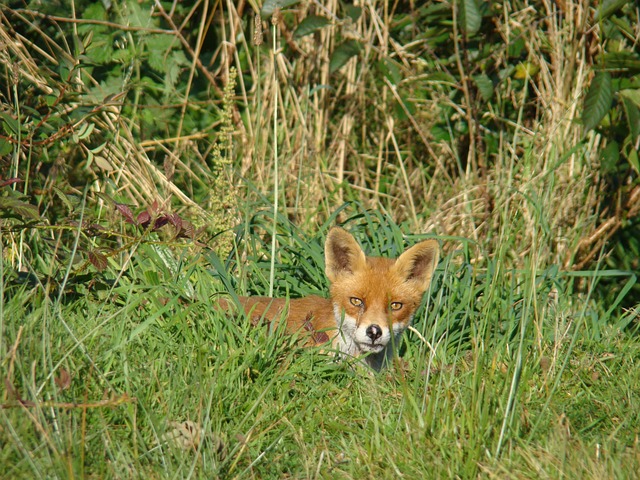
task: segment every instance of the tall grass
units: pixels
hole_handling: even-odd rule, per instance
[[[402,354],[395,367],[377,376],[313,350],[301,350],[281,332],[255,327],[241,317],[229,319],[215,309],[216,298],[227,291],[264,293],[268,289],[269,239],[257,233],[270,230],[270,214],[266,213],[240,230],[239,262],[225,263],[209,253],[207,262],[188,254],[176,268],[167,266],[162,249],[143,245],[134,256],[130,269],[111,290],[51,298],[38,287],[4,285],[3,377],[6,383],[2,401],[2,461],[5,476],[198,477],[245,478],[249,476],[315,478],[497,476],[527,477],[539,475],[593,478],[628,476],[639,467],[635,434],[640,420],[632,405],[638,392],[637,341],[610,328],[600,309],[587,296],[578,310],[567,286],[567,277],[556,269],[537,271],[528,264],[524,270],[501,269],[498,256],[482,268],[472,265],[468,247],[450,254],[441,262],[431,291],[400,349]],[[275,268],[279,295],[297,296],[327,290],[322,271],[322,230],[312,239],[281,218],[278,239],[282,246]],[[366,214],[349,219],[347,225],[371,253],[391,255],[419,239],[380,214]]]

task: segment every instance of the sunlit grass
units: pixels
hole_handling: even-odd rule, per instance
[[[5,285],[2,377],[6,381],[0,412],[4,474],[15,478],[59,476],[245,478],[252,476],[267,478],[392,478],[475,477],[479,475],[522,478],[540,475],[591,478],[627,476],[638,469],[637,431],[640,421],[632,400],[639,395],[640,374],[635,365],[639,350],[634,338],[610,327],[592,328],[602,312],[588,299],[580,309],[564,289],[567,279],[558,271],[502,271],[497,257],[482,268],[472,265],[463,247],[442,260],[431,291],[405,340],[396,366],[375,376],[360,366],[342,362],[314,350],[300,350],[293,339],[215,310],[216,297],[230,288],[264,293],[268,287],[268,260],[258,260],[271,241],[247,232],[239,249],[243,262],[237,265],[194,257],[172,271],[152,248],[139,249],[128,272],[114,289],[64,297],[60,305],[48,300],[37,287]],[[293,297],[323,289],[321,233],[309,239],[281,222],[280,251],[276,265],[277,291]],[[382,217],[367,215],[346,224],[371,252],[392,255],[404,247],[400,228]],[[231,278],[246,278],[244,287]]]

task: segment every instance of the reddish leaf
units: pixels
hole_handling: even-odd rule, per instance
[[[25,181],[24,180],[17,178],[11,178],[4,180],[0,180],[0,188],[17,183],[22,183]]]
[[[145,228],[149,225],[151,218],[151,214],[147,211],[143,211],[138,215],[137,219],[137,223]]]
[[[169,222],[179,230],[182,228],[183,222],[179,215],[174,213],[166,215],[169,221]]]
[[[131,210],[128,206],[124,204],[116,203],[115,205],[117,210],[124,216],[127,223],[136,224],[136,222],[133,216],[133,214]]]
[[[59,372],[59,375],[54,378],[54,381],[60,390],[65,390],[70,388],[71,382],[71,376],[69,372],[65,369],[61,368]]]
[[[94,251],[88,251],[88,258],[90,262],[98,271],[102,271],[106,268],[108,264],[107,257],[101,253]]]
[[[154,230],[160,229],[162,227],[168,223],[169,223],[169,219],[166,215],[162,215],[155,220],[154,225]]]

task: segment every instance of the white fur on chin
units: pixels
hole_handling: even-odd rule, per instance
[[[366,334],[366,327],[359,328],[357,320],[354,317],[344,314],[338,304],[334,304],[334,313],[338,329],[338,350],[344,354],[356,357],[365,354],[364,362],[378,372],[393,355],[392,344],[397,342],[408,325],[397,323],[392,326],[394,342],[390,342],[392,335],[391,330],[385,326],[380,326],[382,330],[382,335],[375,343],[371,343],[370,339]]]

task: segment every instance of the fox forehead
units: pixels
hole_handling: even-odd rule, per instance
[[[390,302],[403,302],[409,307],[420,302],[423,292],[419,291],[410,284],[394,269],[395,259],[376,257],[366,257],[366,266],[348,275],[343,275],[331,285],[331,292],[334,299],[348,300],[348,297],[356,297],[364,301],[367,308],[380,306],[386,309]]]

